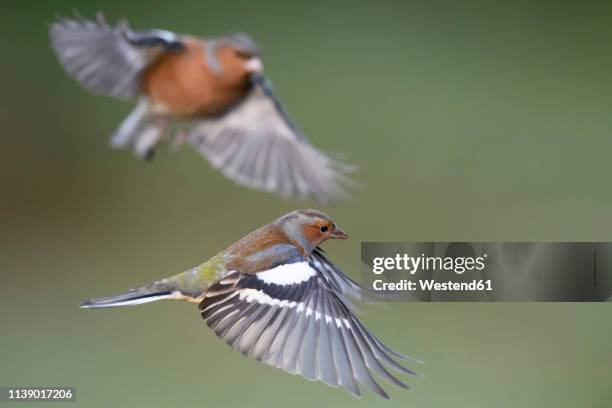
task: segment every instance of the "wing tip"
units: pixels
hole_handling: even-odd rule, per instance
[[[259,92],[251,91],[244,101],[216,119],[203,120],[194,127],[188,141],[199,153],[205,157],[211,166],[239,185],[249,188],[274,193],[284,198],[294,198],[300,200],[306,200],[311,198],[320,203],[328,203],[351,199],[350,190],[361,186],[347,174],[355,172],[359,167],[344,162],[340,155],[328,153],[312,145],[304,135],[297,129],[269,88],[265,78],[256,76],[252,78]],[[262,160],[262,156],[266,158],[265,165],[258,165],[257,160]],[[257,122],[252,121],[254,117],[260,118]]]

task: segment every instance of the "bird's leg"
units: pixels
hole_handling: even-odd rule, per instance
[[[174,131],[173,151],[178,152],[183,146],[186,142],[188,137],[188,133],[186,129],[184,127],[180,127]]]
[[[155,150],[156,149],[152,148],[148,150],[147,150],[143,157],[143,160],[148,163],[151,163],[153,160],[155,156]]]

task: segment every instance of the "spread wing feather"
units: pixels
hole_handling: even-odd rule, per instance
[[[334,200],[346,196],[345,188],[352,183],[346,175],[352,168],[311,145],[303,134],[297,129],[280,103],[274,95],[270,82],[261,76],[253,75],[252,88],[244,100],[221,116],[213,119],[202,119],[193,126],[188,142],[208,160],[210,164],[236,183],[251,188],[275,192],[283,196],[312,197],[323,202]]]
[[[218,336],[245,355],[267,364],[314,381],[321,381],[333,387],[341,386],[356,397],[361,395],[359,384],[364,385],[376,394],[389,398],[376,377],[400,387],[407,388],[405,384],[388,371],[388,367],[404,374],[416,374],[394,359],[404,357],[384,345],[361,324],[343,301],[335,286],[326,276],[321,263],[304,261],[295,263],[294,272],[285,265],[282,271],[286,274],[296,273],[294,278],[285,276],[281,279],[269,271],[264,271],[265,275],[243,273],[235,271],[209,289],[199,307],[203,318]],[[309,273],[305,268],[311,268]]]
[[[324,250],[318,247],[311,254],[312,261],[315,266],[339,295],[347,306],[353,310],[358,310],[351,300],[365,300],[373,302],[385,300],[402,299],[401,294],[388,291],[375,291],[364,287],[342,271],[325,256]],[[410,360],[415,360],[400,354],[398,357]]]
[[[67,74],[88,90],[96,94],[124,99],[136,98],[140,92],[140,73],[163,52],[183,50],[183,46],[177,34],[163,30],[133,31],[124,20],[114,27],[109,26],[100,13],[95,21],[77,17],[70,19],[62,18],[51,24],[49,31],[51,45]]]

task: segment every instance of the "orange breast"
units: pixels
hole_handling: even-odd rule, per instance
[[[189,117],[196,116],[208,116],[219,112],[241,99],[247,90],[243,78],[228,78],[223,72],[223,67],[220,73],[213,72],[206,63],[203,43],[191,40],[186,42],[186,50],[179,53],[167,53],[158,58],[144,73],[142,79],[142,87],[144,92],[151,100],[153,109],[156,113]]]

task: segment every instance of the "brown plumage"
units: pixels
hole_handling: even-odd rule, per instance
[[[59,20],[50,27],[51,44],[67,74],[88,90],[95,94],[139,101],[137,106],[112,136],[111,145],[116,148],[132,148],[138,157],[151,158],[158,144],[174,135],[177,148],[187,142],[206,158],[212,166],[237,183],[247,187],[278,193],[282,196],[312,197],[320,201],[328,201],[345,196],[344,188],[349,181],[346,175],[352,168],[313,147],[291,120],[275,95],[270,82],[262,75],[263,67],[260,50],[255,41],[244,33],[212,38],[202,38],[159,30],[134,31],[124,21],[112,28],[100,15],[96,22],[80,18]]]
[[[296,248],[299,254],[304,255],[304,249],[300,246],[298,242],[289,237],[276,225],[272,224],[268,224],[249,234],[229,247],[224,254],[227,260],[226,266],[230,270],[240,270],[246,273],[254,273],[268,269],[277,261],[278,254],[272,253],[264,255],[268,249],[278,245],[290,245]]]
[[[192,38],[183,40],[185,47],[184,51],[180,53],[167,53],[161,56],[147,68],[143,72],[141,85],[144,92],[149,97],[152,111],[164,115],[173,115],[186,117],[201,116],[212,116],[220,113],[229,106],[233,105],[245,96],[250,86],[249,73],[244,67],[244,58],[237,56],[238,49],[230,45],[220,46],[217,51],[221,68],[220,73],[214,73],[206,63],[205,56],[205,43]]]
[[[328,239],[345,239],[349,237],[324,214],[315,210],[303,210],[290,213],[281,218],[254,231],[232,245],[224,252],[227,260],[227,268],[231,270],[239,270],[246,273],[255,273],[271,268],[280,261],[286,261],[282,256],[293,257],[297,255],[306,257],[316,247]],[[267,252],[272,248],[277,248],[276,252]],[[308,218],[309,222],[303,220]]]

